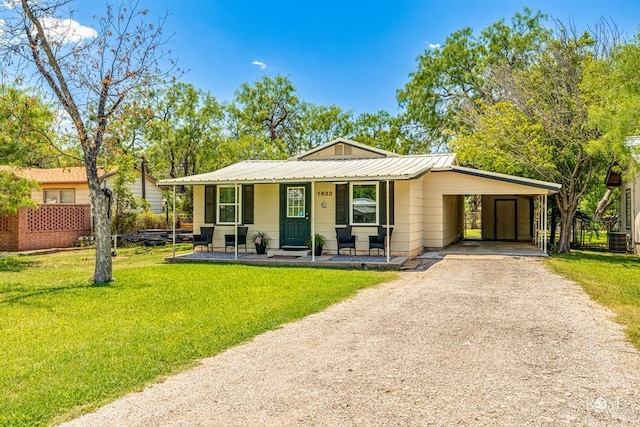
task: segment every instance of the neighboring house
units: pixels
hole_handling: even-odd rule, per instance
[[[390,245],[391,255],[415,257],[428,248],[443,248],[462,238],[464,230],[464,195],[482,195],[482,238],[490,240],[535,241],[545,250],[546,197],[560,190],[559,184],[522,178],[458,166],[456,154],[426,155],[399,155],[345,139],[338,139],[299,155],[283,161],[243,161],[210,173],[160,181],[165,186],[193,185],[194,195],[193,221],[195,233],[202,226],[215,226],[213,246],[221,249],[224,245],[224,235],[234,232],[236,221],[249,226],[249,235],[261,230],[270,234],[270,248],[299,248],[316,232],[327,238],[325,253],[336,253],[336,228],[350,226],[356,238],[356,253],[368,254],[369,236],[376,234],[378,226],[388,225],[393,228]]]
[[[640,172],[636,167],[638,162],[640,162],[640,136],[628,137],[626,142],[632,151],[633,164],[630,168],[631,172],[627,174],[609,171],[606,180],[607,187],[620,187],[620,192],[619,215],[620,233],[626,233],[630,242],[633,253],[640,254]]]
[[[37,209],[21,209],[17,214],[0,217],[0,251],[15,251],[67,247],[76,244],[79,237],[89,235],[91,231],[91,220],[89,190],[84,167],[73,167],[48,169],[30,168],[18,168],[7,166],[0,166],[0,170],[9,170],[18,176],[39,182],[39,189],[31,191],[31,199],[41,206]],[[150,205],[150,210],[156,213],[162,212],[162,190],[158,187],[154,178],[146,174],[144,190],[146,198]],[[112,188],[116,173],[100,170],[99,174],[105,187]],[[130,187],[135,197],[142,197],[143,192],[141,174]]]

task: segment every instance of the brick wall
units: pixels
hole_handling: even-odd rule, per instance
[[[76,245],[79,237],[89,235],[91,231],[90,205],[53,205],[41,205],[39,209],[20,209],[17,215],[8,215],[0,219],[0,250],[18,251],[64,247],[68,247]]]
[[[14,251],[18,250],[18,215],[6,215],[0,217],[0,251]]]

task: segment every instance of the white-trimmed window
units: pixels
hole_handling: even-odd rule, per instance
[[[44,204],[75,204],[75,189],[48,189],[43,191]]]
[[[238,196],[235,186],[218,186],[218,218],[217,223],[222,224],[234,224],[236,221],[236,211],[238,207]]]
[[[359,183],[355,184],[351,184],[351,224],[356,225],[377,225],[379,216],[378,213],[378,183]]]

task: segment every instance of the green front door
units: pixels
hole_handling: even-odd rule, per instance
[[[311,197],[309,184],[282,184],[280,194],[280,225],[281,230],[280,247],[303,247],[310,236],[310,203]]]

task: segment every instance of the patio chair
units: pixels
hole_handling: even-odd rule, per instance
[[[336,227],[337,248],[338,248],[337,254],[340,255],[340,249],[347,248],[349,249],[349,254],[351,254],[352,248],[355,252],[356,246],[356,236],[351,234],[352,230],[351,225],[346,227]]]
[[[246,240],[247,240],[248,226],[238,226],[237,231],[238,239],[237,246],[244,245],[245,253],[247,253]],[[227,251],[227,247],[236,247],[235,234],[225,234],[225,254]]]
[[[369,235],[369,256],[371,256],[371,249],[377,249],[378,256],[381,250],[383,250],[383,254],[386,250],[386,246],[387,228],[385,227],[379,226],[377,235]],[[390,239],[394,228],[389,228],[389,239]]]
[[[196,246],[206,246],[208,252],[209,250],[209,245],[213,246],[212,242],[214,230],[215,227],[200,227],[200,234],[193,234],[193,251],[195,252]]]

